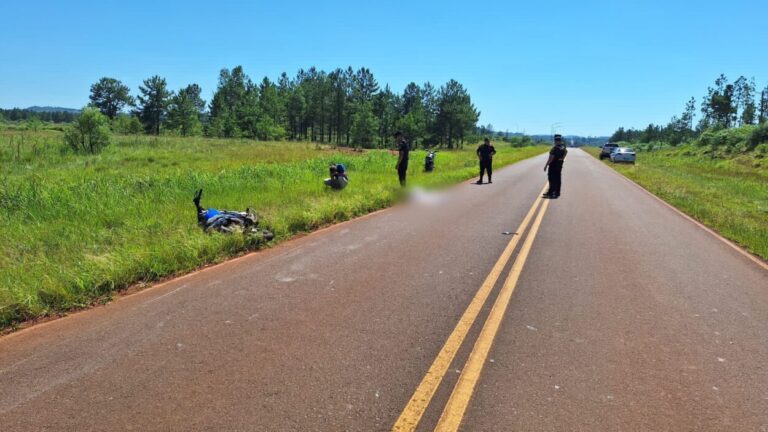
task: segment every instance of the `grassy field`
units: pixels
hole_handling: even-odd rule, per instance
[[[768,161],[753,152],[725,159],[709,157],[702,149],[687,146],[676,148],[638,153],[636,165],[614,164],[606,159],[607,164],[669,203],[757,255],[768,260]],[[584,147],[585,150],[597,157],[600,149]]]
[[[0,327],[11,326],[23,320],[63,312],[109,298],[110,293],[133,284],[179,274],[260,246],[239,235],[204,234],[197,226],[191,199],[196,188],[204,188],[203,206],[237,210],[254,207],[279,240],[389,206],[401,196],[395,171],[396,155],[383,150],[361,153],[323,148],[307,143],[261,143],[252,141],[190,138],[113,137],[113,144],[96,156],[75,155],[61,149],[59,131],[27,133],[21,145],[19,132],[0,132],[0,217],[4,218],[0,233]],[[470,148],[464,151],[438,152],[435,173],[422,173],[423,151],[413,152],[409,172],[410,185],[441,185],[454,183],[477,175],[476,160]],[[345,163],[352,179],[348,188],[340,192],[330,191],[321,183],[331,162]],[[500,167],[543,152],[544,147],[511,148],[500,143],[496,163]]]

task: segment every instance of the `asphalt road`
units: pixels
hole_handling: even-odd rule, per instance
[[[545,182],[544,155],[496,172],[494,185],[461,184],[442,194],[419,195],[415,203],[380,212],[154,287],[103,306],[0,338],[0,431],[372,431],[396,429],[490,431],[651,431],[768,431],[768,271],[622,178],[584,152],[572,150],[565,165],[563,195],[559,200],[538,199]]]

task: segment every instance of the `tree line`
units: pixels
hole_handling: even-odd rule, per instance
[[[18,121],[37,120],[54,123],[68,123],[73,121],[80,113],[69,111],[34,111],[29,109],[13,108],[11,109],[0,109],[0,119],[4,119],[10,121]]]
[[[661,141],[676,145],[698,138],[704,133],[750,125],[764,125],[768,120],[768,85],[758,93],[754,78],[748,79],[742,75],[732,83],[723,73],[715,81],[713,86],[708,87],[707,93],[702,99],[698,110],[701,115],[698,122],[695,121],[697,110],[696,100],[691,96],[680,116],[673,116],[669,123],[665,125],[649,124],[645,129],[619,128],[611,137],[611,142],[620,142],[647,143]]]
[[[127,86],[115,78],[104,77],[90,87],[90,105],[112,120],[115,129],[124,133],[135,133],[141,130],[150,134],[174,133],[184,136],[201,135],[216,137],[244,137],[261,140],[304,140],[345,146],[384,147],[396,130],[401,130],[414,145],[460,147],[469,136],[475,134],[479,113],[463,85],[453,79],[438,88],[428,82],[421,85],[410,82],[401,93],[394,92],[387,84],[382,89],[370,69],[338,69],[328,72],[314,68],[302,69],[292,78],[283,72],[275,82],[266,77],[257,83],[249,77],[241,66],[220,70],[217,87],[209,103],[202,99],[200,85],[191,84],[176,91],[169,90],[165,78],[153,76],[143,81],[135,98]]]

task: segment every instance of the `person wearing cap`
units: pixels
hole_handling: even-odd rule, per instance
[[[544,197],[552,199],[559,198],[560,194],[562,178],[562,169],[565,158],[567,154],[567,150],[560,134],[556,134],[554,137],[555,144],[550,151],[550,155],[544,167],[544,171],[548,172],[549,190],[544,195]]]
[[[332,164],[329,168],[330,177],[324,180],[324,184],[332,188],[332,189],[339,190],[344,189],[348,185],[349,179],[347,175],[345,166],[342,164]]]
[[[480,168],[480,177],[476,184],[483,184],[483,177],[486,171],[487,172],[488,178],[488,184],[492,183],[492,158],[496,153],[495,148],[491,144],[490,139],[486,137],[483,143],[478,148],[476,152],[479,160]]]
[[[399,130],[394,135],[398,149],[398,161],[396,165],[396,169],[398,173],[399,180],[401,187],[406,187],[406,177],[408,166],[410,148],[403,135]]]

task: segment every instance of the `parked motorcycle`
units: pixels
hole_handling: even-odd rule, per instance
[[[425,156],[424,169],[427,172],[431,172],[434,170],[436,151],[432,150],[429,150],[427,155]]]

